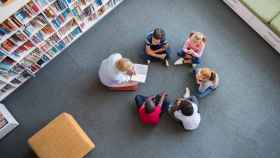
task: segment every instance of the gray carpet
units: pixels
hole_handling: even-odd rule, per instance
[[[37,76],[25,84],[3,102],[15,116],[20,123],[19,127],[0,142],[0,149],[1,157],[14,158],[29,157],[35,157],[27,144],[28,138],[56,116],[64,111],[73,114],[82,127],[95,142],[97,148],[87,156],[93,158],[122,158],[126,157],[167,158],[173,157],[180,158],[279,158],[280,154],[279,146],[280,140],[280,109],[279,105],[280,83],[280,55],[273,49],[230,9],[220,0],[207,1],[203,0],[127,0],[120,6],[65,51],[40,72]],[[208,43],[202,63],[217,70],[221,77],[221,86],[213,95],[201,100],[200,109],[202,116],[202,121],[198,130],[191,132],[186,132],[166,115],[164,115],[159,125],[154,128],[145,127],[140,124],[134,106],[133,97],[137,94],[154,94],[163,90],[167,91],[172,101],[176,97],[182,95],[185,86],[190,86],[193,91],[193,81],[190,68],[185,66],[166,68],[158,63],[153,63],[150,68],[149,77],[146,84],[141,85],[140,90],[134,93],[122,93],[110,92],[100,85],[97,76],[98,67],[102,59],[114,52],[119,52],[137,62],[143,62],[138,57],[142,52],[145,34],[158,25],[166,30],[173,52],[181,47],[188,32],[195,30],[204,32],[208,37]],[[173,62],[176,56],[174,52]]]

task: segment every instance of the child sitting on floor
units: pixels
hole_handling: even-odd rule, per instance
[[[175,61],[174,65],[188,64],[192,64],[193,68],[194,66],[195,68],[196,64],[200,64],[201,60],[201,57],[204,51],[206,43],[206,37],[200,32],[191,32],[189,36],[184,45],[182,50],[178,52],[178,56],[181,57]]]
[[[209,68],[198,68],[200,69],[195,69],[193,72],[195,76],[196,82],[198,85],[198,97],[204,97],[208,95],[212,92],[218,87],[219,83],[219,77],[217,73],[213,70]]]
[[[168,61],[170,57],[171,50],[170,50],[168,42],[166,40],[165,36],[165,32],[164,30],[160,28],[155,28],[154,31],[148,34],[145,41],[145,47],[144,60],[149,64],[153,61],[163,61],[167,67],[169,66],[169,62]]]
[[[169,101],[167,99],[167,94],[165,93],[161,93],[160,95],[147,97],[141,95],[137,95],[135,98],[135,100],[140,119],[143,124],[147,124],[152,125],[154,126],[158,124],[160,120],[160,116],[163,112],[168,110],[169,105]]]
[[[197,128],[198,128],[201,119],[200,114],[198,108],[198,101],[196,97],[194,96],[190,96],[190,92],[188,88],[186,88],[186,92],[183,98],[177,98],[175,104],[170,109],[170,115],[176,120],[181,122],[185,130],[193,130]]]

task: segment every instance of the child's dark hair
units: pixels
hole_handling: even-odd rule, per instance
[[[155,106],[154,102],[150,99],[146,99],[145,102],[145,112],[149,114],[150,113],[151,113],[155,110]]]
[[[193,107],[191,103],[192,102],[186,101],[188,100],[183,100],[182,102],[181,100],[180,107],[181,105],[181,110],[183,114],[183,115],[187,116],[191,116],[193,113],[194,112]]]
[[[165,39],[165,31],[161,28],[157,28],[155,29],[154,29],[153,33],[153,37],[156,39],[160,40]]]

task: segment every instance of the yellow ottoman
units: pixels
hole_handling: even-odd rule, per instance
[[[37,155],[38,157],[43,158],[81,158],[85,156],[88,152],[95,148],[95,145],[81,128],[75,120],[70,114],[66,113],[62,113],[56,118],[52,121],[46,126],[30,138],[29,138],[28,142],[31,147]]]

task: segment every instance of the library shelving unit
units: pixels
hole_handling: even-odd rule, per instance
[[[88,30],[125,0],[17,0],[12,3],[0,7],[1,14],[0,15],[0,102],[29,79],[35,76],[35,74],[52,60]]]

